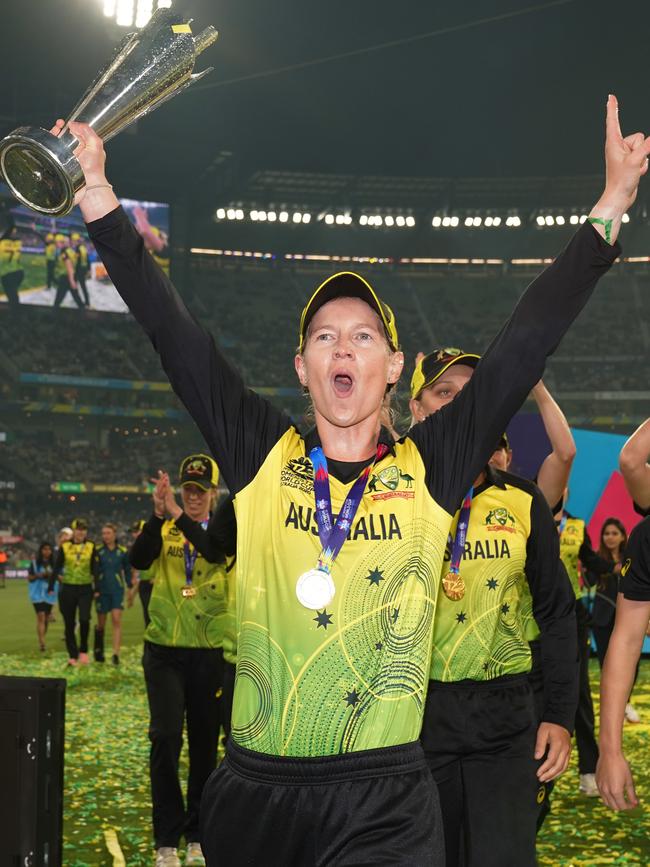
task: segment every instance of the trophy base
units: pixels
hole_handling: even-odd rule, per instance
[[[48,216],[64,216],[72,210],[75,192],[73,180],[64,165],[73,163],[72,169],[80,169],[78,162],[71,154],[69,148],[61,139],[38,127],[23,127],[13,131],[0,142],[0,173],[17,199],[34,211]]]

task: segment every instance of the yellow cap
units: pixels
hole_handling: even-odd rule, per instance
[[[379,316],[382,321],[388,342],[393,351],[397,351],[399,347],[399,342],[394,315],[390,307],[382,302],[370,284],[361,276],[354,272],[339,272],[329,277],[318,286],[303,310],[300,321],[299,338],[299,348],[302,353],[309,323],[317,311],[328,302],[339,297],[357,297],[366,302]]]

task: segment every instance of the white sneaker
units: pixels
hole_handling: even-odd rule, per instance
[[[640,723],[640,715],[630,702],[625,706],[625,717],[626,721],[632,724]]]
[[[579,791],[584,794],[590,797],[598,797],[599,795],[594,772],[587,774],[580,774],[579,781]]]
[[[190,842],[187,846],[186,854],[184,863],[185,867],[205,867],[206,862],[202,852],[201,845],[197,842]]]
[[[181,867],[181,862],[178,856],[176,847],[161,847],[156,850],[156,856],[155,867]]]

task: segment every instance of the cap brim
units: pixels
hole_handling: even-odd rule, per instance
[[[340,272],[327,278],[315,291],[302,312],[300,324],[300,350],[303,348],[307,330],[309,324],[318,310],[330,301],[340,297],[356,297],[366,302],[378,315],[383,323],[387,338],[392,346],[392,340],[390,336],[391,326],[381,302],[371,285],[361,276],[353,272]],[[396,346],[391,347],[396,350]]]
[[[213,486],[208,482],[208,483],[194,479],[185,479],[180,482],[180,486],[183,487],[191,484],[202,489],[202,490],[206,492],[210,491]]]
[[[482,357],[472,353],[464,353],[451,358],[434,375],[424,379],[423,383],[415,394],[411,394],[413,398],[418,398],[421,393],[438,381],[443,374],[451,367],[458,364],[463,363],[475,368]]]

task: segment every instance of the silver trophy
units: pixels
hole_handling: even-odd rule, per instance
[[[156,11],[146,26],[137,32],[128,34],[118,46],[112,59],[101,72],[71,113],[60,136],[56,137],[42,128],[27,126],[18,128],[0,141],[0,172],[16,198],[33,210],[49,216],[63,216],[72,210],[75,194],[85,183],[82,168],[73,153],[79,141],[67,130],[69,121],[87,122],[105,142],[126,127],[210,72],[211,67],[198,74],[193,73],[196,57],[217,39],[218,34],[212,25],[193,37],[189,20],[167,8]]]

